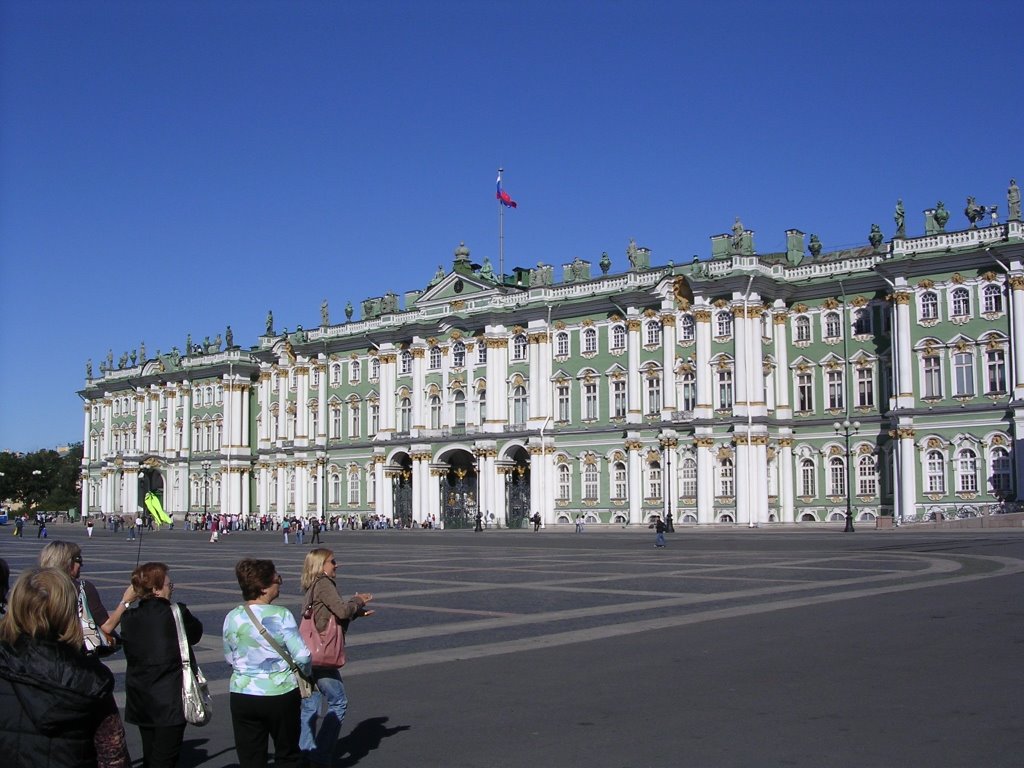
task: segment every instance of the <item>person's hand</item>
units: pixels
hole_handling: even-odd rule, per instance
[[[136,595],[135,590],[133,586],[129,585],[126,589],[122,597],[121,603],[131,602],[135,600]]]
[[[365,604],[371,602],[373,599],[373,595],[368,593],[356,593],[355,598],[362,601]]]

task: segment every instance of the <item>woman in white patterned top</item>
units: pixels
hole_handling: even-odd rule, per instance
[[[282,580],[271,560],[243,559],[236,566],[236,576],[246,604],[233,609],[226,617],[223,630],[224,655],[233,670],[230,680],[230,707],[237,754],[241,768],[262,768],[267,765],[268,737],[274,740],[275,766],[300,766],[303,759],[299,746],[299,716],[301,699],[295,676],[289,665],[264,637],[249,617],[247,606],[272,638],[288,652],[305,674],[310,672],[311,655],[299,633],[296,621],[288,609],[270,604],[280,595]]]

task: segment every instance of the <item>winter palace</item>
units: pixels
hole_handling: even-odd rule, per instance
[[[787,525],[882,518],[906,522],[1015,502],[1024,474],[1017,442],[1024,430],[1024,235],[1018,186],[1011,181],[1004,217],[969,200],[962,214],[939,204],[924,211],[923,231],[908,235],[901,201],[890,240],[873,224],[863,246],[829,252],[816,236],[788,229],[785,252],[758,253],[754,233],[737,219],[730,232],[711,237],[710,257],[685,264],[652,265],[651,251],[630,241],[628,272],[611,274],[609,257],[495,273],[488,259],[476,264],[464,244],[422,289],[364,300],[358,317],[349,303],[342,323],[330,323],[325,300],[318,328],[277,331],[269,312],[265,332],[249,348],[236,345],[231,333],[149,357],[142,348],[87,368],[83,418],[82,512],[86,515],[135,513],[147,488],[161,492],[165,509],[175,517],[207,511],[251,517],[379,515],[405,526],[433,519],[446,528],[471,526],[478,511],[490,526],[517,527],[538,511],[545,525],[569,524],[579,515],[596,525],[646,525],[656,514],[689,525]]]

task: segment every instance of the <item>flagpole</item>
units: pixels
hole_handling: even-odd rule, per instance
[[[505,207],[500,199],[498,200],[499,220],[499,283],[504,284],[504,271],[503,267],[504,247],[503,224],[503,211]],[[503,169],[499,167],[498,172],[499,183]]]

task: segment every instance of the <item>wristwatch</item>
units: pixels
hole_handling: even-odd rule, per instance
[[[129,602],[123,602],[123,605],[125,609],[129,609],[131,607],[131,603]]]

